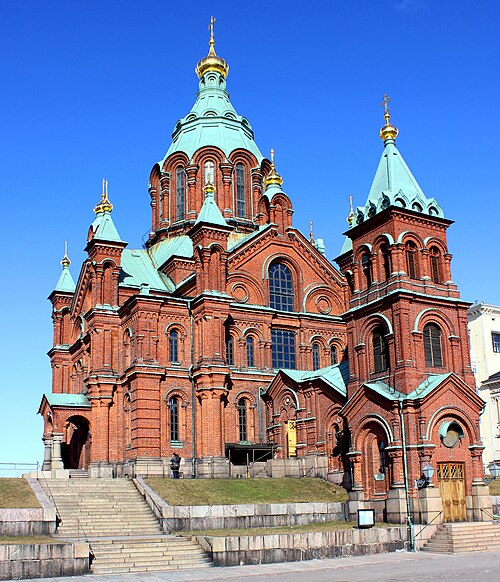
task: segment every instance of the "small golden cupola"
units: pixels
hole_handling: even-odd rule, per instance
[[[99,204],[95,206],[94,211],[96,215],[101,214],[107,212],[111,212],[114,206],[110,203],[108,195],[108,180],[102,179],[102,189],[101,200]]]
[[[275,185],[281,187],[283,182],[283,178],[278,174],[276,170],[276,166],[274,160],[274,153],[275,155],[274,149],[271,149],[271,169],[268,175],[265,177],[264,182],[267,191],[270,186]]]
[[[225,60],[225,59],[217,55],[214,47],[215,43],[214,36],[214,25],[216,20],[212,15],[208,29],[210,30],[209,49],[208,55],[200,60],[197,64],[195,70],[199,78],[201,79],[205,73],[212,71],[220,73],[225,78],[227,77],[229,70],[229,66]]]
[[[385,124],[380,130],[380,136],[384,143],[388,140],[395,140],[398,134],[399,130],[394,126],[390,122],[390,118],[389,107],[390,97],[385,93],[381,105],[384,109],[384,114]]]

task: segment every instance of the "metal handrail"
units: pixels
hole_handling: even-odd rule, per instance
[[[89,545],[89,566],[91,566],[92,562],[95,558],[95,554],[92,548],[92,546],[89,540],[84,528],[80,525],[80,520],[77,516],[76,518],[77,522],[77,537],[80,542],[80,528],[83,533],[83,538],[85,542]]]
[[[37,476],[40,475],[43,479],[50,499],[54,506],[56,511],[56,529],[62,522],[62,518],[54,498],[49,486],[46,478],[42,470],[40,469],[39,462],[37,462]],[[40,480],[40,477],[38,476],[37,479]]]
[[[430,525],[442,514],[443,514],[443,511],[439,511],[435,517],[428,523],[424,525],[424,526],[414,537],[415,539]]]
[[[480,507],[480,511],[488,516],[494,521],[500,520],[500,516],[496,516],[495,514],[490,513],[487,509],[481,508]]]

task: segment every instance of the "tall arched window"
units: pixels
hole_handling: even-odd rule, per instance
[[[241,442],[248,441],[247,420],[247,402],[245,398],[240,398],[237,405],[238,413],[239,440]]]
[[[441,329],[433,323],[425,325],[423,334],[424,336],[424,349],[426,366],[431,367],[442,367],[443,365],[441,335]]]
[[[233,339],[231,335],[228,335],[226,341],[226,356],[227,364],[230,365],[234,365],[234,344]]]
[[[390,252],[387,244],[383,243],[380,247],[381,257],[382,255],[382,260],[383,272],[385,280],[390,279],[392,269]]]
[[[413,241],[408,241],[405,246],[406,257],[407,271],[408,276],[412,279],[418,279],[418,272],[417,257],[416,255],[417,251],[417,247]]]
[[[430,264],[431,278],[434,283],[438,284],[442,282],[441,267],[441,253],[437,247],[432,247],[430,250]]]
[[[338,362],[338,354],[336,346],[332,345],[330,348],[331,360],[331,365],[336,365]]]
[[[319,345],[318,343],[314,343],[312,347],[313,371],[314,370],[318,370],[320,367],[320,354]]]
[[[292,275],[290,269],[285,265],[281,263],[274,263],[269,269],[270,307],[277,310],[293,312],[293,288]]]
[[[170,441],[180,441],[179,424],[179,398],[175,397],[171,397],[169,401],[169,425]]]
[[[365,279],[367,289],[371,286],[373,280],[372,271],[372,263],[369,255],[366,253],[362,255],[361,262],[362,269]]]
[[[379,472],[385,474],[386,472],[386,455],[385,451],[386,447],[385,442],[381,440],[381,441],[378,442],[379,454],[379,459],[380,463]]]
[[[386,338],[386,331],[383,327],[379,327],[374,330],[372,339],[373,343],[374,372],[382,372],[389,369],[389,359],[388,346]]]
[[[178,353],[178,332],[175,330],[171,330],[169,334],[169,359],[171,363],[175,363],[179,362]]]
[[[185,173],[183,168],[180,165],[176,170],[176,220],[184,220],[185,216]]]
[[[236,165],[236,215],[242,218],[246,218],[247,215],[246,208],[245,177],[244,166],[241,162]]]
[[[255,361],[254,338],[250,335],[246,340],[246,346],[247,366],[250,367],[254,367],[255,365]]]

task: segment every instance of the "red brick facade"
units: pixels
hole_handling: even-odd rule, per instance
[[[483,477],[479,425],[482,403],[475,393],[468,348],[466,308],[451,277],[446,231],[450,220],[392,205],[347,231],[353,247],[338,258],[339,270],[292,225],[293,203],[276,185],[267,189],[262,179],[274,172],[274,165],[241,148],[227,154],[214,144],[198,148],[192,156],[176,151],[154,166],[150,178],[152,231],[145,250],[129,251],[121,240],[108,240],[92,228],[75,291],[54,291],[50,297],[53,306],[54,346],[50,353],[53,375],[52,395],[44,397],[40,411],[45,421],[44,437],[49,450],[54,436],[62,440],[65,467],[94,467],[96,474],[142,472],[165,467],[174,451],[183,457],[185,475],[207,476],[206,464],[218,460],[217,474],[229,473],[229,455],[257,449],[275,458],[314,456],[326,458],[329,475],[371,499],[383,498],[392,487],[401,487],[404,479],[401,429],[405,427],[410,490],[426,463],[463,462],[467,496]],[[290,310],[272,307],[269,269],[282,264],[284,276],[291,276]],[[301,377],[276,370],[276,329],[294,355],[296,370],[319,372]],[[213,168],[214,197],[223,221],[197,221],[206,198],[207,168]],[[333,364],[346,378],[333,387],[321,372]],[[445,445],[447,425],[460,433],[454,446]]]

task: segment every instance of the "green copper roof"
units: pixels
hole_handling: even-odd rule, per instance
[[[93,236],[92,238],[97,240],[113,242],[123,242],[120,237],[112,219],[110,211],[106,211],[97,214],[93,223],[92,224]]]
[[[235,150],[241,148],[252,152],[260,165],[263,157],[254,140],[253,131],[247,119],[238,115],[230,101],[223,76],[212,71],[204,74],[200,80],[198,92],[195,103],[188,115],[178,121],[172,135],[172,143],[160,165],[162,165],[165,159],[176,152],[184,152],[190,160],[194,153],[200,148],[206,146],[214,146],[220,148],[227,157]]]
[[[157,269],[161,268],[163,264],[173,256],[184,257],[189,258],[193,256],[193,246],[191,238],[186,235],[180,235],[170,238],[163,239],[151,247],[148,251],[150,257]]]
[[[135,287],[157,291],[171,292],[175,290],[175,286],[169,277],[157,271],[157,269],[146,250],[134,250],[124,249],[121,258],[121,271],[119,280],[119,284],[123,286]]]
[[[451,373],[447,373],[443,374],[431,374],[409,394],[405,395],[394,389],[382,381],[376,381],[363,384],[370,389],[376,392],[385,398],[391,400],[414,400],[422,398],[426,396],[436,389],[443,381],[451,375]]]
[[[420,187],[397,148],[393,139],[385,139],[384,148],[366,203],[364,207],[358,207],[356,211],[355,224],[359,224],[390,206],[398,206],[433,216],[444,217],[443,211],[434,198],[427,198]]]
[[[60,276],[57,284],[55,290],[56,291],[67,293],[74,293],[76,286],[71,274],[68,266],[64,266]]]
[[[90,402],[85,394],[74,394],[60,393],[58,394],[50,393],[44,395],[47,400],[50,406],[76,407],[85,408],[90,408],[91,406]]]
[[[342,362],[339,364],[335,365],[313,371],[281,370],[281,372],[297,383],[300,383],[317,379],[320,379],[329,385],[345,397],[347,390],[347,386],[349,375],[349,371],[348,362]]]
[[[204,223],[209,224],[226,227],[228,226],[220,210],[215,201],[213,192],[206,192],[204,201],[202,207],[195,223],[196,224]]]

